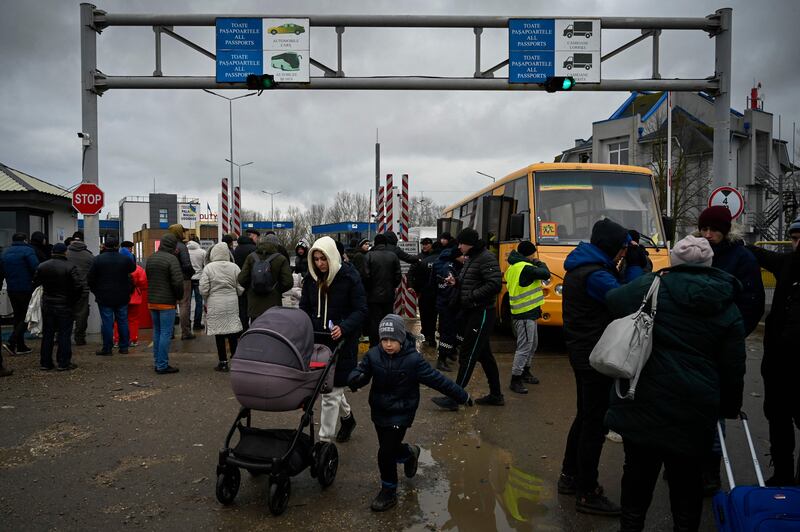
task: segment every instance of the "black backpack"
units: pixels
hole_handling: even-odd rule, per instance
[[[255,294],[262,295],[266,295],[270,293],[276,288],[277,282],[274,280],[271,269],[271,261],[280,254],[275,253],[262,260],[254,251],[255,261],[252,267],[251,274],[251,281],[250,286]]]

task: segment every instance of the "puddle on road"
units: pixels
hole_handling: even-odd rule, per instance
[[[558,530],[550,507],[557,505],[554,490],[532,472],[523,470],[515,461],[511,452],[482,440],[477,433],[450,433],[444,441],[430,449],[424,449],[420,456],[420,466],[433,474],[437,469],[439,475],[432,488],[418,490],[416,496],[422,515],[422,523],[406,530],[455,530],[467,532],[492,530],[505,531]]]

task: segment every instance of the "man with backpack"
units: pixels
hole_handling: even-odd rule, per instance
[[[272,306],[281,306],[282,293],[293,287],[293,280],[288,260],[270,240],[267,236],[261,236],[255,251],[248,256],[244,262],[241,272],[238,276],[238,282],[247,290],[248,318],[250,322]]]

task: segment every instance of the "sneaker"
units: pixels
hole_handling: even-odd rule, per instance
[[[336,437],[336,442],[345,442],[349,440],[356,425],[356,421],[351,411],[351,414],[345,418],[341,418],[341,425]]]
[[[196,337],[196,335],[190,333],[190,334],[181,336],[181,340],[188,340],[195,339]]]
[[[40,366],[39,370],[40,369],[42,371],[50,371],[54,369],[56,367],[54,366]]]
[[[178,373],[179,369],[168,365],[166,368],[160,369],[155,369],[155,373],[160,374],[160,375],[167,374]]]
[[[0,367],[0,377],[5,377],[10,376],[13,374],[13,370],[8,369],[3,367]]]
[[[437,360],[436,369],[440,371],[451,372],[452,370],[451,366],[447,363],[447,358],[445,357],[446,358],[441,358]]]
[[[612,442],[617,443],[622,443],[623,439],[621,435],[615,432],[616,431],[609,430],[607,434],[606,435],[606,439],[607,439]]]
[[[110,351],[108,351],[100,350],[95,352],[96,356],[112,356],[112,352]]]
[[[18,346],[16,349],[15,354],[18,355],[23,355],[32,353],[32,349],[26,345],[22,345],[24,346]]]
[[[411,454],[404,464],[404,473],[407,478],[412,478],[416,475],[419,461],[419,457],[421,450],[418,445],[409,445],[410,450]]]
[[[128,354],[129,352],[128,348],[121,348],[123,349],[119,349],[118,353],[121,354]]]
[[[559,494],[568,495],[574,495],[576,492],[576,480],[574,476],[561,473],[558,480],[557,489]]]
[[[119,347],[119,343],[117,342],[115,342],[112,347],[113,348],[117,348]]]
[[[217,366],[214,369],[219,372],[227,372],[229,371],[229,367],[227,362],[219,362]]]
[[[528,390],[523,383],[523,379],[521,375],[517,376],[512,375],[510,386],[510,391],[520,394],[527,394]]]
[[[504,406],[505,404],[503,395],[496,395],[488,394],[475,400],[475,403],[479,405]]]
[[[619,516],[621,513],[621,507],[608,499],[603,493],[602,487],[598,486],[593,493],[578,495],[576,501],[576,511],[580,513],[605,516]]]
[[[397,498],[396,489],[382,488],[381,490],[371,504],[371,509],[376,512],[380,512],[388,510],[397,505]]]
[[[70,363],[66,366],[60,366],[55,369],[58,371],[68,371],[76,369],[78,366],[74,363]]]
[[[435,397],[431,399],[436,405],[443,409],[451,411],[458,411],[458,405],[453,399],[443,396]]]
[[[136,341],[131,341],[129,345],[130,347],[134,347],[138,346],[138,342]]]

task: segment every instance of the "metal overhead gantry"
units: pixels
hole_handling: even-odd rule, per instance
[[[214,76],[164,76],[161,59],[162,36],[166,35],[215,61],[217,55],[177,33],[175,27],[215,26],[217,18],[307,18],[313,28],[335,28],[337,63],[334,69],[311,57],[310,64],[320,71],[321,76],[311,77],[308,83],[281,83],[273,90],[425,90],[528,91],[545,90],[541,84],[510,84],[507,78],[495,78],[495,72],[509,64],[508,57],[485,70],[481,61],[481,40],[484,29],[507,29],[510,20],[520,18],[547,18],[539,16],[510,17],[504,16],[325,15],[227,14],[112,14],[98,9],[93,5],[84,2],[81,7],[81,51],[83,132],[89,134],[92,141],[86,149],[83,168],[83,182],[98,182],[97,97],[109,89],[247,89],[246,83],[219,83]],[[703,91],[713,96],[715,109],[713,174],[715,187],[729,184],[731,52],[732,9],[724,8],[703,18],[599,17],[602,30],[640,30],[643,34],[601,57],[601,61],[609,60],[645,39],[652,38],[652,75],[646,79],[601,79],[599,83],[575,84],[573,91]],[[466,28],[474,31],[475,60],[473,74],[461,77],[399,76],[347,77],[343,67],[343,36],[346,28]],[[99,70],[96,63],[96,35],[111,26],[152,26],[155,36],[155,68],[152,76],[107,75]],[[659,70],[660,38],[662,30],[691,30],[704,32],[715,39],[715,70],[704,79],[663,79]],[[97,216],[88,216],[86,223],[87,242],[96,248],[99,232]]]

